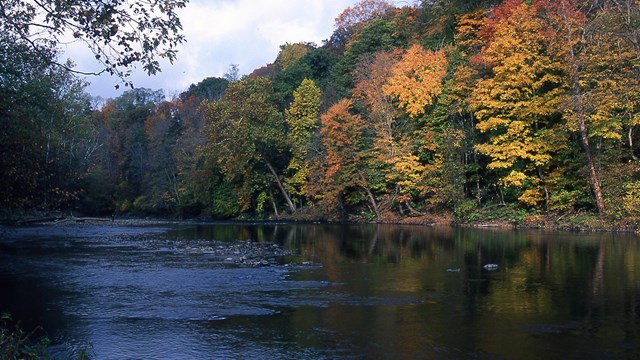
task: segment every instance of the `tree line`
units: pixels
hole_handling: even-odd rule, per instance
[[[4,209],[69,208],[92,214],[153,214],[221,218],[289,216],[303,219],[390,221],[449,212],[459,221],[473,220],[484,208],[508,208],[510,216],[568,215],[584,212],[615,219],[636,219],[640,214],[640,175],[637,127],[640,121],[640,4],[636,0],[430,1],[400,7],[382,0],[364,0],[337,16],[334,34],[320,46],[310,43],[283,44],[275,61],[239,79],[234,66],[226,78],[207,78],[168,101],[159,90],[133,89],[96,107],[73,74],[30,55],[34,50],[2,35],[2,40],[17,55],[0,68],[0,113],[3,118],[0,200]]]

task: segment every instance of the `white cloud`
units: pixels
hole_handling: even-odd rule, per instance
[[[220,0],[213,1],[200,0],[191,0],[180,14],[187,42],[179,48],[178,59],[173,65],[166,63],[162,63],[162,72],[150,78],[141,70],[136,70],[133,79],[135,86],[156,89],[162,88],[170,95],[179,92],[209,76],[222,76],[228,69],[230,64],[239,64],[241,74],[246,74],[275,60],[279,49],[279,45],[304,41],[318,44],[330,37],[333,30],[334,19],[346,8],[355,4],[357,0]],[[93,83],[88,90],[92,94],[106,98],[120,95],[124,89],[115,90],[114,85],[118,83],[118,79],[106,76],[87,79]],[[81,55],[75,46],[67,50],[66,55],[76,61],[79,70],[90,68],[92,56],[85,51]]]

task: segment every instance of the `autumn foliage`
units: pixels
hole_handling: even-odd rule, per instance
[[[310,43],[283,44],[275,61],[243,78],[208,78],[168,102],[152,90],[136,89],[89,112],[76,101],[77,111],[50,121],[43,113],[64,113],[64,99],[50,100],[56,107],[30,105],[29,111],[12,112],[9,100],[0,103],[9,120],[0,136],[3,148],[3,206],[29,207],[39,203],[58,206],[69,204],[102,213],[125,212],[194,214],[205,217],[286,217],[338,220],[400,221],[412,217],[453,213],[458,221],[474,220],[485,209],[504,209],[512,219],[526,215],[562,218],[569,214],[591,212],[606,217],[640,219],[640,157],[638,127],[640,123],[640,31],[640,4],[636,1],[519,0],[427,2],[399,7],[383,0],[364,0],[338,14],[333,35],[320,46]],[[47,100],[55,96],[25,79],[21,91]],[[0,82],[9,99],[27,102],[28,97],[18,97]],[[39,140],[46,147],[20,146],[28,138]],[[39,190],[44,196],[35,196],[27,189]]]
[[[425,108],[433,103],[434,98],[439,95],[443,88],[442,81],[447,72],[448,62],[443,51],[434,52],[425,50],[419,45],[413,45],[406,52],[400,61],[396,63],[392,70],[392,75],[388,78],[387,83],[383,88],[386,94],[398,97],[400,107],[404,108],[410,117],[416,117],[423,114],[426,110]]]

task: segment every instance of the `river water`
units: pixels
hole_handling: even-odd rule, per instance
[[[82,225],[0,229],[0,311],[9,312],[26,329],[42,326],[54,344],[50,350],[57,355],[84,349],[98,359],[640,359],[640,239],[634,235],[444,228],[387,225],[213,224],[176,223],[150,226]]]

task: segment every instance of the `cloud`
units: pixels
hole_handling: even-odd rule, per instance
[[[357,0],[215,0],[192,0],[179,12],[187,42],[179,48],[178,58],[174,64],[162,63],[162,72],[150,78],[141,70],[135,70],[133,77],[134,86],[155,89],[164,89],[170,96],[184,90],[191,84],[211,76],[223,76],[231,64],[238,64],[242,75],[274,61],[279,51],[279,46],[285,43],[306,42],[314,42],[319,45],[324,40],[330,37],[333,30],[334,19],[346,8],[355,4]],[[107,76],[86,79],[92,83],[88,89],[90,93],[104,98],[115,97],[122,93],[124,89],[116,90],[113,86],[118,83],[118,79]],[[91,54],[74,47],[67,49],[66,55],[77,63],[80,70],[91,67]]]

